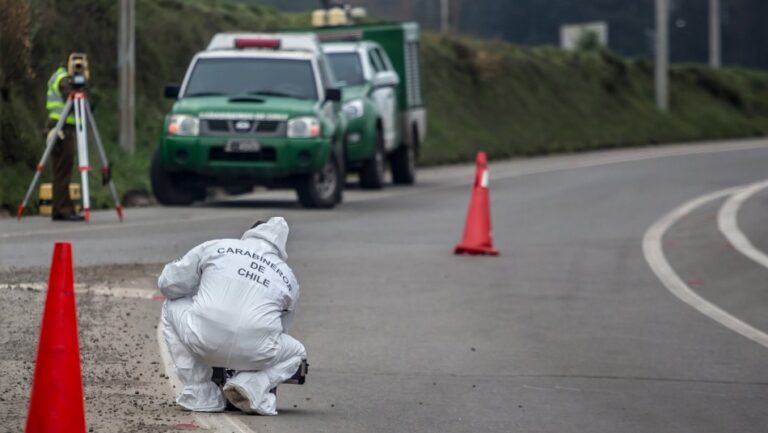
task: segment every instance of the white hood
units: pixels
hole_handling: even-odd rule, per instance
[[[286,244],[289,231],[289,227],[286,221],[283,217],[272,217],[266,222],[254,228],[247,230],[242,237],[243,240],[254,238],[263,240],[269,243],[275,247],[279,256],[283,260],[287,260]]]

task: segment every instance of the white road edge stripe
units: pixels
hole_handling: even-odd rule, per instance
[[[241,421],[225,413],[210,414],[195,412],[191,413],[201,428],[211,429],[215,432],[224,433],[256,433]],[[153,290],[133,288],[107,287],[89,287],[77,284],[75,288],[76,294],[91,294],[136,299],[155,299],[160,294]],[[158,321],[156,336],[162,364],[172,390],[180,390],[182,385],[177,376],[164,338],[162,334],[162,321]],[[27,289],[42,292],[47,289],[47,283],[19,283],[15,284],[5,284],[0,287],[7,289]]]
[[[650,267],[668,290],[681,300],[705,315],[731,330],[763,346],[768,348],[768,334],[761,331],[730,314],[697,294],[682,280],[668,262],[663,251],[662,239],[666,231],[677,222],[699,207],[707,203],[733,194],[741,190],[743,186],[721,190],[707,194],[687,202],[677,208],[657,221],[645,232],[642,243],[645,258]]]
[[[101,286],[91,286],[80,284],[75,284],[75,293],[80,295],[89,294],[122,298],[143,299],[153,299],[160,294],[155,291],[145,289],[133,288],[128,288]],[[2,284],[0,287],[11,290],[29,290],[37,292],[43,292],[47,290],[47,283],[41,283],[24,283]]]
[[[748,186],[730,197],[720,209],[718,213],[718,225],[719,229],[737,251],[764,267],[768,269],[768,255],[756,248],[743,232],[738,225],[737,217],[741,207],[749,198],[758,192],[768,187],[768,180],[760,182],[757,182]]]
[[[256,433],[239,420],[225,413],[210,413],[192,412],[193,416],[201,427],[211,429],[216,432],[229,433],[234,431],[240,433]],[[162,331],[162,321],[158,321],[156,336],[162,362],[164,367],[165,373],[168,378],[172,388],[178,392],[183,388],[177,376]]]

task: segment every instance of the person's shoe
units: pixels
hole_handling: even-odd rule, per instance
[[[253,413],[253,410],[251,408],[250,401],[247,395],[243,389],[238,386],[229,383],[224,386],[223,393],[228,402],[243,412],[248,413]]]
[[[53,221],[66,221],[73,222],[84,221],[84,217],[81,215],[74,213],[70,213],[72,214],[61,214],[53,215],[52,218]]]

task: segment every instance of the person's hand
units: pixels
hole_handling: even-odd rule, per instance
[[[46,143],[48,143],[51,139],[52,141],[52,135],[55,134],[57,135],[59,140],[63,140],[65,137],[64,133],[60,130],[56,131],[55,128],[51,128],[46,135]]]

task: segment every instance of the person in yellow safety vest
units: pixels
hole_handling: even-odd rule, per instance
[[[51,152],[51,157],[53,176],[52,219],[56,221],[83,221],[83,217],[75,212],[75,208],[70,197],[69,188],[75,154],[75,123],[74,110],[70,109],[63,126],[56,138],[56,142]],[[46,108],[48,112],[47,134],[53,134],[55,126],[61,117],[67,98],[73,89],[71,79],[65,67],[61,66],[53,73],[48,82]]]

